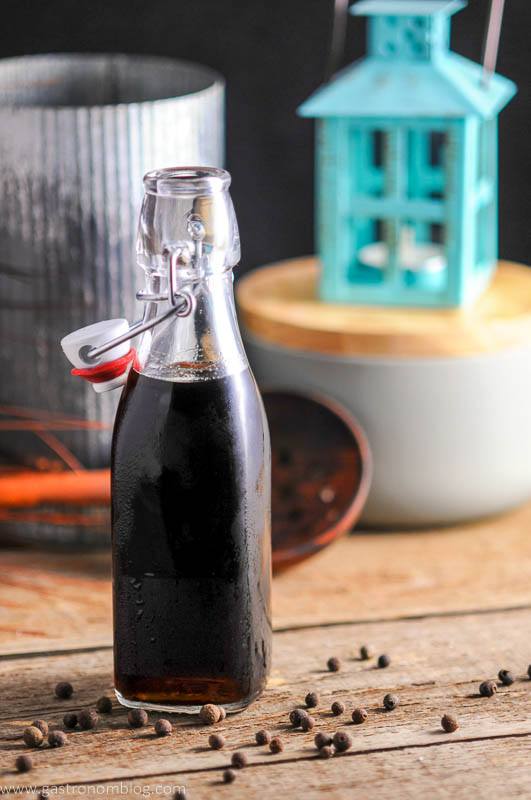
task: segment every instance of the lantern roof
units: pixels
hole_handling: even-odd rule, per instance
[[[342,70],[327,84],[320,88],[298,108],[299,113],[306,117],[463,117],[473,114],[487,118],[496,115],[516,92],[515,83],[495,73],[485,81],[482,66],[449,50],[449,16],[464,7],[462,0],[361,0],[351,9],[352,13],[369,16],[369,51],[367,56]]]
[[[375,16],[375,15],[396,16],[430,16],[437,13],[441,13],[450,15],[460,10],[466,6],[466,0],[360,0],[350,8],[350,13],[354,15]]]

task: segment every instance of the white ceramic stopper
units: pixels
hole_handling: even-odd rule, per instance
[[[85,348],[98,347],[112,339],[126,333],[129,329],[129,325],[126,319],[113,319],[111,320],[104,320],[82,328],[70,333],[61,340],[61,346],[66,356],[74,367],[80,369],[88,368],[112,361],[127,354],[131,348],[131,344],[128,340],[110,350],[98,358],[85,361],[80,353]],[[123,385],[127,377],[127,370],[124,374],[105,382],[91,384],[97,393],[105,392]]]

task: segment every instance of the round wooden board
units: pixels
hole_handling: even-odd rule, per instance
[[[500,262],[491,286],[473,307],[464,309],[435,309],[373,307],[326,303],[319,300],[317,289],[320,267],[316,257],[304,257],[276,263],[253,271],[238,282],[237,295],[240,318],[244,328],[253,335],[272,344],[299,350],[341,356],[434,357],[462,357],[491,353],[505,349],[531,345],[531,269],[516,263]]]

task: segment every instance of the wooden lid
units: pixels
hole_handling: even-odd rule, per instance
[[[531,344],[531,269],[515,263],[501,262],[490,287],[473,307],[465,309],[435,309],[373,307],[326,303],[318,300],[317,287],[320,267],[315,257],[304,257],[272,264],[252,272],[240,280],[236,288],[240,317],[244,327],[249,333],[272,344],[293,349],[342,356],[443,357],[460,357],[483,354]]]

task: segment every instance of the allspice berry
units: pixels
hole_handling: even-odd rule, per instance
[[[293,727],[299,727],[301,724],[302,718],[307,712],[302,709],[296,708],[291,711],[289,715],[289,719]]]
[[[333,743],[334,747],[337,752],[344,752],[348,750],[352,745],[352,740],[349,734],[343,731],[339,731],[334,734],[333,739]]]
[[[211,704],[204,704],[199,713],[200,718],[204,724],[213,725],[220,721],[221,717],[221,713],[220,709],[217,705]]]
[[[62,681],[57,683],[54,691],[57,698],[62,699],[68,699],[72,696],[73,692],[73,687],[71,683],[66,681]]]
[[[96,728],[98,724],[99,720],[99,716],[97,712],[93,709],[83,709],[78,715],[78,723],[82,730],[91,730]]]
[[[231,769],[226,769],[223,773],[223,782],[229,784],[234,782],[236,778],[236,773]]]
[[[333,747],[329,745],[325,745],[319,749],[319,754],[318,752],[319,757],[324,759],[328,759],[332,757],[334,753]]]
[[[370,649],[367,645],[364,645],[360,647],[360,656],[361,660],[368,660],[372,657],[372,653]]]
[[[225,742],[225,738],[220,734],[213,734],[209,736],[209,745],[212,749],[216,750],[220,750],[224,748]]]
[[[58,730],[54,730],[49,733],[48,738],[48,742],[51,747],[55,748],[64,746],[67,742],[67,738],[66,734],[62,731]]]
[[[316,748],[320,750],[323,747],[328,746],[332,744],[332,738],[330,735],[323,732],[319,732],[314,736],[314,741]]]
[[[238,769],[242,769],[247,765],[248,761],[246,754],[240,751],[237,751],[232,754],[231,761],[232,766]]]
[[[358,725],[363,724],[366,720],[368,716],[368,712],[364,708],[358,707],[353,710],[352,715],[352,719],[353,723]]]
[[[391,661],[390,657],[386,654],[383,654],[379,656],[377,664],[380,669],[386,668],[390,665]]]
[[[313,729],[315,725],[315,720],[311,715],[307,715],[301,718],[301,727],[304,732],[307,732]]]
[[[220,721],[222,721],[226,718],[227,714],[225,709],[223,706],[219,706],[220,718],[219,722]]]
[[[48,723],[45,720],[39,719],[32,721],[32,726],[38,728],[43,734],[43,736],[47,736],[49,729]]]
[[[170,721],[166,719],[162,718],[157,720],[154,727],[156,735],[159,737],[165,737],[171,735],[173,731],[173,727]]]
[[[72,712],[69,712],[64,715],[63,719],[63,723],[66,729],[75,729],[78,723],[78,718],[76,713]]]
[[[187,795],[185,786],[181,786],[176,789],[173,795],[173,800],[186,800]]]
[[[128,723],[131,728],[140,728],[145,726],[148,722],[148,715],[144,709],[138,708],[132,708],[128,713]]]
[[[106,696],[101,696],[98,700],[96,704],[96,708],[99,713],[106,714],[110,714],[112,711],[112,702],[110,698]]]
[[[491,680],[486,680],[481,683],[479,687],[479,694],[484,697],[492,697],[497,691],[497,686],[495,682]]]
[[[498,677],[501,683],[505,686],[509,686],[513,684],[515,679],[513,674],[510,670],[503,669],[498,672]]]
[[[284,746],[283,742],[281,738],[277,736],[272,738],[269,745],[270,751],[274,754],[280,753],[284,750]]]
[[[454,716],[445,713],[441,719],[441,726],[444,731],[448,733],[455,732],[459,728],[459,724],[457,720]]]
[[[531,680],[531,663],[528,667],[527,672],[527,674],[530,680]]]
[[[316,708],[319,703],[319,695],[315,692],[310,692],[306,695],[305,700],[306,706],[309,708]]]
[[[32,758],[28,755],[19,755],[16,759],[15,764],[17,771],[21,773],[29,772],[33,766]]]
[[[383,700],[383,704],[386,710],[390,711],[395,709],[399,703],[399,698],[394,694],[389,693],[384,696]]]
[[[29,726],[24,730],[23,737],[24,743],[29,747],[38,747],[42,744],[44,740],[44,736],[42,731],[38,728],[34,726]]]
[[[328,670],[332,672],[336,672],[340,670],[341,666],[341,663],[339,658],[335,657],[332,657],[328,659],[327,664]]]
[[[339,701],[334,701],[331,706],[331,711],[334,716],[338,716],[342,715],[345,711],[345,705],[343,702]]]
[[[255,737],[256,743],[261,746],[264,746],[270,743],[271,739],[271,735],[269,731],[263,729],[256,732]]]

